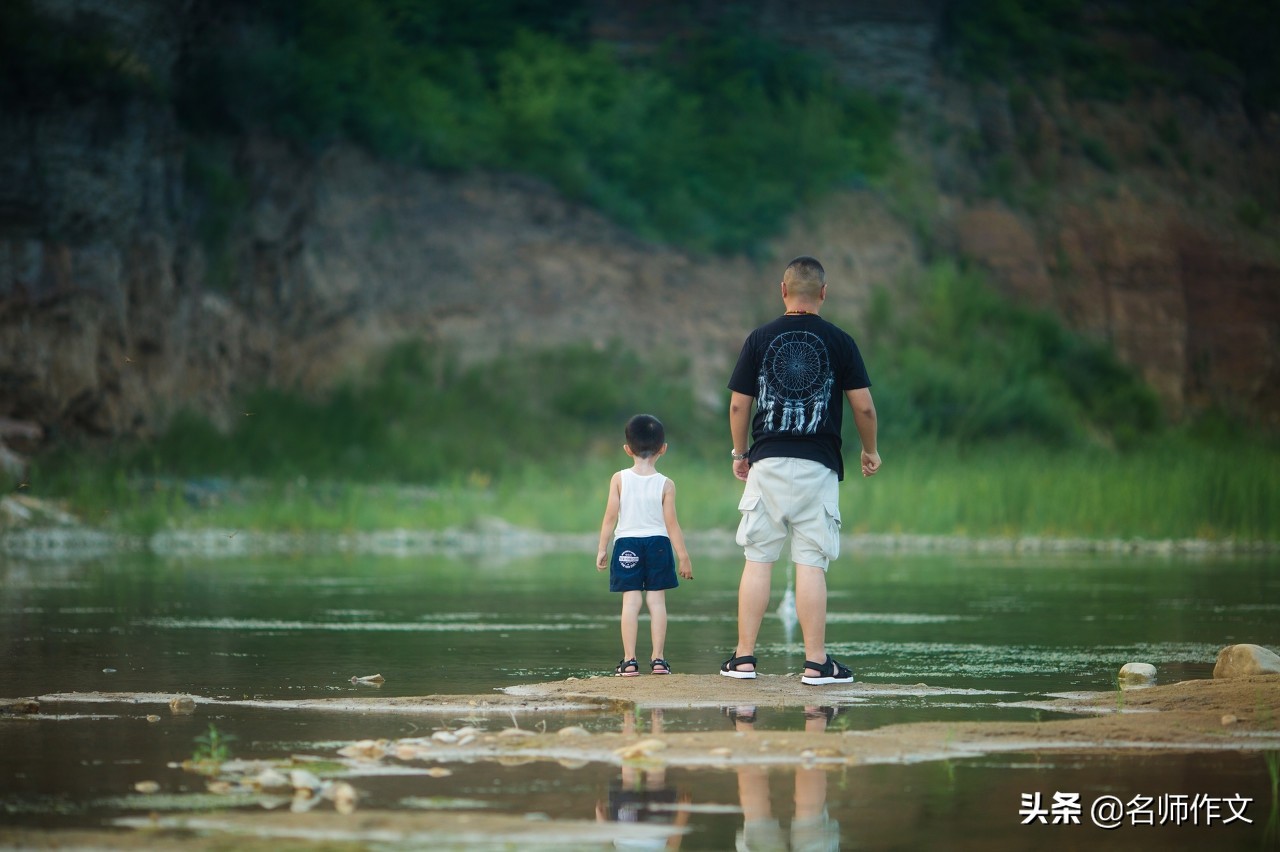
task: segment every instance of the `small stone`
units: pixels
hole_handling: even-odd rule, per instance
[[[190,715],[194,713],[196,708],[194,699],[190,696],[176,696],[170,700],[169,705],[171,712],[175,715]]]
[[[801,757],[805,759],[812,759],[822,757],[837,757],[842,756],[842,752],[830,747],[824,746],[801,751]]]
[[[40,712],[40,704],[35,699],[18,699],[8,703],[3,709],[8,712],[19,714],[35,714]]]
[[[1234,725],[1238,723],[1238,717],[1233,714],[1226,714],[1221,717],[1221,723],[1224,727]]]
[[[452,770],[444,767],[440,767],[432,767],[426,770],[426,774],[431,777],[438,778],[447,777],[453,775]]]
[[[385,756],[387,740],[360,740],[338,750],[338,755],[365,760],[378,760]]]
[[[160,785],[156,782],[152,780],[146,780],[135,783],[134,788],[136,791],[145,795],[149,795],[157,793],[160,789]]]
[[[285,790],[292,787],[289,778],[274,768],[268,768],[263,770],[256,776],[249,781],[252,785],[262,791]]]
[[[570,737],[589,736],[591,733],[581,726],[567,726],[557,731],[557,735],[563,737]]]
[[[664,750],[667,746],[665,742],[661,740],[650,738],[615,750],[614,753],[624,759],[631,759],[648,756],[653,753]]]
[[[395,746],[393,754],[396,759],[406,761],[417,759],[426,748],[416,744],[400,743]]]
[[[155,723],[160,721],[161,717],[155,714],[148,714],[145,718],[148,723]]]
[[[297,769],[290,772],[289,777],[290,784],[298,791],[306,790],[313,791],[321,789],[322,783],[320,779],[308,770]]]
[[[504,738],[524,738],[533,737],[537,735],[534,731],[517,728],[505,728],[496,735]]]
[[[1153,683],[1156,678],[1156,669],[1152,664],[1131,662],[1123,665],[1119,671],[1119,678],[1121,682],[1136,683]]]
[[[325,797],[333,801],[336,811],[341,814],[348,815],[355,811],[358,795],[354,787],[346,782],[337,782],[325,789],[324,793]]]

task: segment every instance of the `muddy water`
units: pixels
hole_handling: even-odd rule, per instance
[[[0,698],[97,691],[184,693],[231,700],[487,693],[505,686],[607,672],[618,659],[616,600],[584,554],[474,562],[436,558],[318,557],[175,561],[135,555],[82,564],[0,563]],[[649,778],[602,764],[458,765],[452,775],[372,774],[350,778],[365,807],[404,812],[504,814],[574,826],[608,821],[644,800],[658,821],[687,820],[682,848],[952,848],[1069,848],[1087,843],[1127,848],[1260,848],[1276,839],[1270,768],[1257,752],[1072,757],[1004,755],[950,762],[815,769],[670,769]],[[943,696],[893,697],[837,709],[827,728],[833,732],[914,721],[1035,719],[1048,715],[1025,704],[1057,692],[1114,689],[1117,668],[1129,660],[1154,663],[1163,682],[1210,676],[1216,650],[1235,641],[1280,647],[1280,576],[1274,559],[932,556],[851,557],[832,569],[828,647],[854,666],[860,680],[979,690]],[[226,813],[232,804],[257,812],[260,804],[207,795],[202,778],[169,765],[191,756],[210,724],[232,737],[231,754],[250,759],[333,758],[337,748],[355,739],[413,737],[462,720],[299,713],[241,705],[146,721],[155,709],[49,701],[35,719],[0,718],[0,825],[95,828],[143,814]],[[737,560],[702,560],[695,580],[670,593],[667,655],[678,672],[713,672],[733,643]],[[553,729],[572,724],[594,729],[729,730],[735,723],[729,710],[687,709],[625,718],[620,711],[539,718]],[[758,651],[765,672],[797,671],[803,659],[798,631],[783,611],[767,618]],[[1100,797],[1152,798],[1153,826],[1139,813],[1112,831],[1092,826],[1089,805]],[[800,730],[808,721],[800,709],[755,708],[756,730]],[[1079,794],[1083,809],[1077,826],[1066,806],[1022,826],[1038,795],[1047,810],[1057,794]],[[1180,796],[1202,796],[1200,825],[1180,813]],[[140,780],[156,780],[162,792],[145,797],[133,789]],[[384,675],[381,687],[353,685],[351,676]],[[786,576],[779,568],[774,606],[781,603]],[[613,846],[584,838],[582,849]],[[1245,799],[1244,816],[1225,823]]]

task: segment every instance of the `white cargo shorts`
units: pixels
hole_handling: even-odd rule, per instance
[[[763,459],[752,464],[739,506],[742,517],[736,535],[736,543],[743,547],[747,561],[773,563],[780,558],[783,544],[790,532],[792,560],[797,564],[814,566],[826,571],[830,562],[839,556],[841,521],[838,500],[838,479],[835,472],[821,463],[804,459],[777,457]]]

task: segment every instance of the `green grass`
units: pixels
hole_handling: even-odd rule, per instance
[[[1265,446],[1220,450],[1197,448],[1184,438],[1173,438],[1125,454],[1093,447],[1067,451],[1041,448],[988,446],[964,453],[937,447],[912,455],[909,450],[893,467],[891,453],[883,474],[844,495],[845,528],[863,532],[890,532],[992,536],[1187,538],[1269,540],[1280,536],[1280,523],[1276,519],[1280,498],[1280,452]]]
[[[1014,444],[992,444],[970,449],[927,443],[883,446],[884,469],[871,480],[851,475],[841,487],[842,514],[846,533],[951,535],[1005,537],[1280,540],[1280,450],[1264,443],[1221,449],[1199,447],[1188,437],[1174,434],[1139,450],[1124,453],[1098,448],[1064,450]],[[500,518],[517,526],[551,532],[592,533],[599,529],[608,477],[627,462],[621,451],[590,453],[549,466],[530,460],[515,461],[499,478],[479,475],[428,488],[383,483],[232,480],[220,483],[221,498],[199,507],[185,498],[177,481],[142,488],[106,478],[77,477],[79,488],[67,497],[84,519],[109,528],[145,533],[172,528],[216,528],[289,532],[472,528],[483,518]],[[729,463],[669,453],[659,467],[676,481],[680,519],[686,531],[734,528],[741,485],[731,475]],[[31,490],[38,497],[58,483],[35,481]]]
[[[1268,540],[1280,537],[1280,451],[1265,447],[1197,451],[1181,438],[1171,438],[1150,448],[1122,454],[1101,448],[1066,450],[992,444],[970,450],[928,443],[883,446],[884,468],[877,476],[863,480],[854,467],[841,488],[841,508],[846,533],[1113,538],[1187,538]],[[523,526],[567,532],[598,530],[609,473],[627,461],[619,454],[616,459],[594,461],[565,471],[524,471],[518,481],[498,488],[488,510]],[[734,528],[741,485],[732,475],[728,464],[668,456],[659,467],[676,481],[681,524],[688,530]],[[846,460],[854,463],[857,452],[847,451]]]

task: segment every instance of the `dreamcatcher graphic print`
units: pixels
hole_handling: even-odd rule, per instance
[[[766,431],[800,434],[814,434],[825,421],[834,381],[826,346],[818,335],[805,331],[788,331],[780,334],[772,340],[764,356],[758,380],[757,406],[764,413]]]

